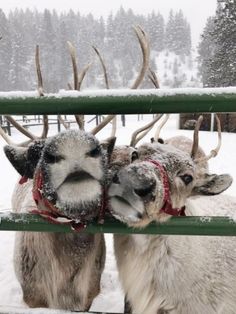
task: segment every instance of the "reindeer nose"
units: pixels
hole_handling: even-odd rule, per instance
[[[120,184],[120,180],[119,179],[118,174],[115,174],[112,179],[112,182],[116,184]]]
[[[146,197],[150,198],[150,200],[155,198],[152,192],[154,191],[156,184],[156,182],[150,182],[150,185],[145,187],[146,188],[138,189],[134,189],[135,195],[136,193],[139,197],[144,198],[148,198]]]

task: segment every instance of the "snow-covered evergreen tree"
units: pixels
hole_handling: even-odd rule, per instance
[[[236,10],[236,0],[218,0],[218,4],[215,17],[208,21],[208,23],[203,33],[202,40],[199,47],[200,73],[203,78],[204,85],[213,87],[222,86],[236,86]],[[210,47],[207,47],[208,43]]]
[[[11,36],[9,28],[9,23],[4,13],[0,8],[0,90],[5,91],[9,90],[11,88],[10,86],[9,75],[11,56]]]

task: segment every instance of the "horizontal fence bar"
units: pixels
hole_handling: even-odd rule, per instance
[[[236,112],[236,88],[231,88],[197,89],[174,89],[152,90],[108,90],[110,91],[68,92],[64,91],[57,94],[49,94],[39,98],[35,92],[18,92],[0,93],[0,114],[28,115],[35,114],[127,114],[174,113],[213,112]]]
[[[127,227],[126,225],[111,218],[106,218],[105,223],[102,225],[95,222],[90,224],[81,232],[92,233],[103,233],[126,234],[147,234],[151,235],[158,234],[183,235],[194,235],[225,236],[236,236],[236,221],[228,217],[187,217],[174,217],[165,222],[159,223],[152,223],[144,229],[136,229]],[[8,213],[8,214],[4,213],[0,213],[0,231],[24,231],[47,232],[62,232],[64,233],[73,232],[68,225],[52,224],[38,216],[33,214],[24,214]]]

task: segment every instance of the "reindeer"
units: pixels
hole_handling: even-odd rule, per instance
[[[0,133],[9,145],[4,148],[6,156],[22,177],[16,186],[12,200],[13,210],[19,212],[33,212],[40,215],[54,223],[68,223],[76,233],[66,234],[21,232],[16,234],[14,257],[15,271],[22,288],[24,301],[31,307],[45,307],[75,310],[88,310],[93,300],[98,294],[100,290],[100,278],[104,267],[105,253],[105,247],[104,236],[100,234],[93,235],[78,233],[88,222],[98,218],[103,219],[105,189],[110,179],[107,169],[107,163],[111,156],[115,141],[114,136],[101,143],[93,136],[115,117],[110,114],[97,126],[89,134],[84,131],[84,121],[83,116],[75,116],[81,131],[68,130],[68,126],[59,115],[59,119],[67,130],[47,139],[48,129],[48,118],[44,115],[44,128],[40,138],[35,137],[32,133],[21,126],[11,117],[7,117],[15,127],[26,135],[30,140],[21,144],[18,148],[0,128]],[[137,88],[141,83],[148,65],[149,55],[149,44],[145,34],[139,26],[135,29],[143,54],[143,61],[140,72],[131,88]],[[74,75],[74,89],[79,90],[84,76],[89,67],[84,68],[79,80],[74,47],[69,43]],[[36,46],[36,64],[38,79],[38,89],[40,98],[44,96],[42,78],[39,60],[39,47]],[[128,149],[127,153],[128,157],[133,152]]]
[[[73,229],[78,231],[90,221],[98,217],[102,207],[102,197],[107,175],[106,167],[108,158],[114,144],[114,139],[101,143],[92,135],[83,131],[69,130],[44,140],[37,140],[27,147],[6,146],[4,150],[8,159],[23,178],[16,187],[12,201],[13,210],[17,212],[33,212],[37,213],[53,222],[70,224]],[[17,232],[16,236],[14,256],[15,271],[22,288],[24,301],[31,307],[45,307],[75,310],[88,310],[93,300],[98,294],[100,290],[100,279],[104,267],[105,255],[105,247],[104,236],[100,234],[93,235],[76,232],[67,234],[22,232]]]
[[[133,313],[138,314],[170,313],[177,314],[222,313],[231,314],[235,313],[236,305],[235,297],[236,289],[236,267],[234,262],[236,259],[235,238],[216,237],[182,236],[114,235],[114,247],[120,277],[124,291],[131,305]],[[168,220],[171,216],[190,215],[196,215],[196,207],[191,209],[191,203],[187,202],[189,195],[212,195],[220,194],[230,186],[232,179],[229,175],[208,175],[197,178],[196,171],[199,166],[213,156],[213,152],[204,158],[197,158],[198,144],[198,139],[195,135],[191,155],[172,146],[158,143],[141,145],[137,150],[138,156],[133,163],[122,168],[117,172],[109,189],[110,205],[113,215],[130,226],[139,228],[145,226],[152,221],[159,221]],[[220,197],[216,197],[216,202],[212,196],[209,212],[212,215],[213,208],[218,206]],[[236,201],[234,200],[228,210],[222,211],[221,216],[235,209]],[[204,204],[204,197],[198,197],[198,205]],[[208,215],[208,208],[204,208],[204,214]],[[210,200],[207,196],[207,205]],[[221,204],[226,200],[222,198]]]

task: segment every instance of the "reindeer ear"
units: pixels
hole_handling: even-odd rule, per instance
[[[204,178],[198,186],[194,187],[193,192],[193,194],[210,195],[214,195],[219,194],[223,192],[229,188],[232,183],[233,180],[231,176],[227,174],[218,175],[214,174],[210,175],[206,173]]]
[[[8,145],[4,147],[4,151],[6,156],[13,166],[22,177],[24,175],[27,162],[27,152],[28,148],[21,148],[14,146],[13,146]]]
[[[41,152],[44,146],[44,140],[39,140],[41,141],[35,141],[34,143],[27,147],[8,146],[8,145],[4,147],[4,151],[6,155],[6,156],[13,166],[21,176],[24,176],[28,178],[33,178],[34,172],[38,162],[41,155]]]
[[[103,149],[107,151],[108,159],[109,161],[114,148],[116,140],[116,137],[111,137],[101,142],[101,145]]]

